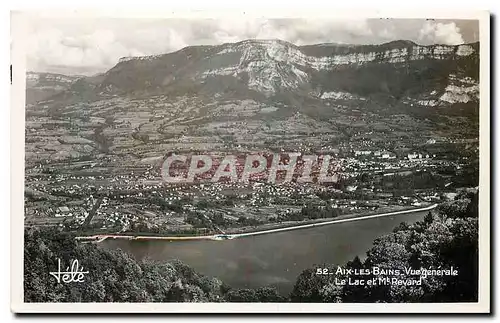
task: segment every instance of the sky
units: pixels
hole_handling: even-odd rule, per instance
[[[454,45],[479,41],[479,22],[472,20],[381,19],[313,19],[270,19],[260,18],[244,19],[240,17],[217,19],[180,19],[176,18],[162,19],[70,18],[72,19],[35,17],[29,20],[27,44],[27,70],[32,71],[68,74],[91,75],[104,72],[116,65],[120,57],[162,54],[175,51],[190,45],[213,45],[250,39],[281,39],[299,45],[326,43],[361,44],[377,44],[397,40],[410,40],[422,45],[439,44]]]

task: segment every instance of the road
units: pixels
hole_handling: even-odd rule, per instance
[[[415,209],[400,211],[371,215],[342,219],[328,221],[310,224],[282,228],[260,231],[247,233],[237,234],[233,234],[231,238],[237,238],[256,235],[287,231],[308,228],[321,226],[334,224],[338,223],[358,221],[363,220],[381,217],[391,216],[396,215],[410,213],[426,211],[434,209],[439,204],[433,204],[433,205],[419,209]]]
[[[279,232],[302,229],[340,223],[358,221],[375,218],[418,212],[428,211],[436,208],[438,204],[434,204],[423,208],[384,213],[350,218],[340,219],[322,222],[274,229],[236,234],[223,234],[204,236],[186,236],[182,237],[176,236],[136,236],[112,234],[77,237],[75,239],[87,242],[94,242],[96,243],[101,242],[109,238],[117,239],[138,240],[162,240],[175,241],[184,240],[182,241],[191,240],[228,240],[250,236],[274,233]]]

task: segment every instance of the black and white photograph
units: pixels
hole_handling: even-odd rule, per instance
[[[63,309],[65,305],[103,306],[100,310],[134,311],[136,303],[156,303],[166,307],[151,307],[151,312],[240,311],[264,308],[269,312],[317,311],[358,312],[358,307],[342,307],[361,302],[378,311],[410,311],[411,307],[386,307],[422,305],[428,311],[488,313],[490,309],[489,208],[489,71],[489,14],[481,11],[458,14],[380,15],[279,14],[235,12],[231,14],[202,13],[137,16],[21,11],[12,13],[12,83],[16,96],[12,108],[17,129],[13,133],[12,193],[17,199],[11,210],[15,278],[13,308],[23,312]]]

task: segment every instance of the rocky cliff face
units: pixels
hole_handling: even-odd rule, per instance
[[[70,76],[59,74],[50,73],[46,73],[26,72],[26,79],[27,103],[33,103],[44,99],[66,90],[68,90],[75,81],[82,77],[80,76]]]
[[[249,87],[258,91],[269,92],[275,92],[284,88],[293,89],[311,80],[309,70],[319,71],[331,71],[348,66],[358,68],[369,63],[388,64],[409,63],[413,61],[430,59],[435,60],[449,60],[474,54],[475,50],[471,45],[449,46],[432,46],[426,47],[408,43],[406,47],[385,48],[381,46],[373,48],[373,51],[367,51],[362,47],[346,47],[343,53],[332,52],[332,55],[318,56],[311,56],[304,54],[300,47],[281,41],[269,40],[271,41],[248,41],[233,45],[228,45],[215,55],[226,55],[236,53],[241,58],[237,64],[231,64],[218,69],[210,69],[201,74],[206,77],[221,75],[229,75],[237,77],[247,73],[249,77],[248,83]]]
[[[30,88],[62,90],[68,89],[74,82],[83,76],[70,76],[59,74],[50,73],[46,73],[26,72],[26,84],[27,88]]]
[[[419,74],[432,73],[430,80],[434,81],[449,69],[465,71],[463,76],[477,80],[475,73],[467,73],[467,68],[477,66],[479,44],[451,46],[420,46],[411,42],[401,41],[381,45],[361,46],[322,45],[300,47],[280,40],[249,40],[238,43],[215,46],[191,47],[172,54],[122,59],[119,64],[108,72],[104,83],[117,91],[130,91],[171,86],[188,83],[201,84],[219,78],[233,78],[235,82],[244,84],[251,90],[271,96],[279,92],[306,89],[310,92],[320,92],[325,88],[329,90],[341,90],[351,83],[349,79],[356,78],[356,82],[366,85],[354,87],[362,91],[371,80],[363,78],[363,74],[372,74],[371,78],[379,79],[379,85],[385,81],[389,85],[406,81],[415,70],[419,70]],[[371,92],[382,89],[375,83]],[[386,74],[394,80],[383,80]],[[415,79],[427,83],[428,79]],[[347,82],[342,85],[338,80]],[[136,79],[131,81],[135,74]]]

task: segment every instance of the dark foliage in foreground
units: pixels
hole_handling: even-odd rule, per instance
[[[189,267],[179,262],[158,263],[148,262],[138,262],[127,254],[119,250],[115,251],[104,250],[92,244],[80,244],[75,241],[72,236],[55,229],[32,229],[25,231],[24,296],[26,302],[158,302],[181,301],[220,301],[225,288],[219,280],[198,275]],[[85,270],[89,271],[83,283],[76,283],[58,284],[54,278],[49,276],[49,272],[57,270],[57,257],[66,268],[72,259],[78,259]]]
[[[226,299],[233,301],[245,301],[245,291],[232,290],[216,278],[211,278],[198,274],[190,267],[178,261],[171,261],[163,263],[148,261],[137,261],[127,254],[119,250],[112,251],[101,248],[93,244],[83,244],[77,243],[72,235],[53,228],[25,229],[24,274],[24,297],[26,302],[220,302]],[[57,270],[57,258],[60,258],[65,270],[73,259],[78,259],[84,271],[89,271],[82,283],[59,283],[48,273]],[[266,302],[281,301],[282,297],[278,295],[275,289],[269,287],[251,291],[250,300],[255,301],[261,300]]]

